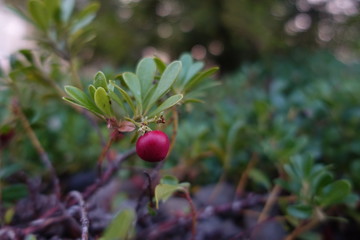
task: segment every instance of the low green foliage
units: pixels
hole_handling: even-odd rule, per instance
[[[154,195],[155,193],[155,200],[156,208],[159,208],[159,202],[161,201],[165,201],[171,197],[174,193],[179,191],[186,192],[187,192],[190,184],[186,182],[180,183],[179,182],[175,177],[171,176],[164,176],[160,181],[160,182],[155,188]]]
[[[132,238],[134,235],[134,225],[136,220],[136,216],[135,212],[131,209],[125,209],[117,214],[107,228],[104,234],[100,239],[103,240],[120,240]]]
[[[272,190],[280,188],[277,201],[287,222],[295,228],[313,221],[323,221],[333,216],[329,209],[343,208],[339,217],[345,217],[358,200],[360,161],[359,121],[360,89],[358,63],[345,64],[326,52],[293,52],[283,57],[277,57],[243,65],[238,71],[215,81],[211,77],[218,71],[218,67],[206,67],[205,62],[194,60],[190,53],[184,53],[177,60],[167,63],[155,56],[143,58],[131,69],[127,71],[94,69],[93,79],[80,75],[82,64],[80,52],[86,44],[96,36],[91,26],[99,7],[99,3],[90,3],[82,9],[77,9],[75,0],[28,0],[27,10],[17,12],[38,29],[36,40],[42,50],[36,54],[31,50],[23,49],[9,57],[9,72],[0,71],[0,151],[1,162],[0,177],[1,202],[6,214],[1,220],[1,226],[12,223],[16,202],[29,196],[34,197],[29,190],[27,180],[17,181],[19,176],[48,178],[46,171],[50,167],[40,161],[46,152],[58,175],[75,173],[83,170],[94,169],[96,160],[107,153],[113,161],[115,153],[131,148],[139,133],[163,126],[171,137],[171,153],[164,164],[165,170],[161,174],[169,172],[177,176],[165,176],[153,187],[149,176],[149,201],[155,200],[157,210],[160,204],[179,192],[185,193],[190,205],[195,233],[196,212],[190,197],[189,183],[180,181],[189,181],[194,189],[200,189],[205,185],[225,182],[236,189],[235,200],[241,199],[246,191],[268,197]],[[136,235],[134,231],[139,211],[129,210],[119,211],[101,236],[103,240],[132,238]],[[126,178],[138,174],[139,168],[151,166],[135,161],[124,162]],[[108,152],[105,138],[110,138],[114,144]],[[113,162],[109,160],[106,167],[112,167]],[[35,239],[34,235],[28,235],[27,239]],[[355,219],[359,218],[358,213],[353,213]]]

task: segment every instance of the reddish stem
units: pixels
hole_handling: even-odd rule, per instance
[[[195,206],[192,200],[188,191],[184,191],[185,197],[189,204],[192,218],[192,233],[191,240],[195,240],[196,234],[197,217],[197,214]]]

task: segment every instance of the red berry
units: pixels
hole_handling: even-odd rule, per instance
[[[160,131],[150,131],[141,136],[137,141],[136,146],[136,151],[139,157],[143,159],[144,161],[153,162],[157,162],[161,161],[166,157],[169,150],[170,144],[169,138],[168,137],[164,132]]]

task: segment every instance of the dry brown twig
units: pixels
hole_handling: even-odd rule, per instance
[[[85,202],[81,194],[77,191],[73,191],[69,193],[68,197],[71,198],[71,197],[76,199],[80,207],[81,216],[82,234],[82,240],[88,240],[89,221],[88,216],[86,209]]]
[[[39,155],[43,163],[48,170],[51,176],[54,187],[54,191],[58,199],[60,198],[61,194],[59,180],[57,176],[54,168],[51,162],[47,153],[41,144],[39,140],[31,126],[21,107],[19,102],[18,99],[14,99],[12,106],[13,108],[14,113],[18,116],[23,127],[31,142],[35,148]]]

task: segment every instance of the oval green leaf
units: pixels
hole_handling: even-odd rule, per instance
[[[61,1],[61,20],[64,22],[68,22],[74,9],[75,5],[75,0],[65,0]]]
[[[114,88],[117,88],[122,96],[128,104],[135,115],[136,111],[135,106],[133,102],[127,92],[117,85],[113,85],[116,87]]]
[[[126,209],[117,214],[105,231],[104,236],[100,239],[105,240],[124,240],[129,238],[133,231],[134,226],[134,222],[136,218],[136,215],[133,209]]]
[[[112,117],[113,116],[113,112],[111,104],[111,101],[104,88],[100,87],[96,90],[94,97],[95,103],[98,108],[108,117]]]
[[[351,192],[351,185],[349,181],[345,180],[337,180],[324,188],[321,194],[321,198],[320,202],[321,206],[325,206],[324,207],[343,202]]]
[[[142,111],[142,106],[141,91],[141,87],[139,79],[136,74],[129,72],[127,72],[122,75],[125,83],[130,90],[133,94],[139,107],[140,111]]]
[[[76,15],[72,22],[73,24],[71,28],[71,32],[72,34],[81,29],[85,27],[93,21],[96,16],[96,12],[97,12],[100,6],[99,3],[94,2],[94,3],[89,4],[89,5]]]
[[[154,57],[153,59],[156,65],[158,70],[160,73],[161,74],[163,73],[166,67],[166,65],[160,58]]]
[[[31,16],[35,24],[41,29],[45,31],[47,31],[46,30],[48,26],[48,13],[43,2],[38,0],[30,0],[28,4],[28,9]]]
[[[144,97],[150,88],[153,82],[155,76],[156,70],[156,65],[153,58],[145,58],[140,61],[138,65],[137,64],[136,74],[140,82],[141,88],[141,95]]]
[[[179,102],[183,97],[183,95],[181,94],[176,94],[178,95],[174,95],[165,100],[163,103],[152,112],[149,115],[149,117],[152,117],[160,113],[165,110],[170,108]]]
[[[94,99],[95,91],[96,93],[96,87],[95,89],[94,85],[89,85],[88,89],[90,94],[91,98]]]
[[[116,102],[121,108],[126,114],[127,112],[127,110],[123,102],[120,98],[114,91],[110,90],[109,90],[108,94],[110,98]]]
[[[298,205],[294,205],[287,207],[287,213],[292,216],[299,219],[307,219],[311,217],[313,213],[313,207],[311,206],[300,204],[296,204]]]
[[[93,83],[96,89],[97,88],[101,87],[103,88],[107,91],[108,90],[107,86],[107,82],[106,77],[103,72],[99,71],[100,72],[97,72],[94,78],[94,82]]]
[[[208,69],[204,71],[198,73],[193,76],[186,84],[184,88],[186,92],[187,91],[195,87],[203,80],[212,75],[217,71],[220,69],[218,67],[214,67],[209,69]]]
[[[169,184],[158,184],[155,188],[155,196],[156,208],[160,207],[159,206],[159,202],[161,201],[165,201],[172,196],[175,192],[180,191],[185,191],[185,190],[182,186]]]
[[[66,93],[72,98],[73,99],[71,99],[64,97],[63,99],[74,104],[76,104],[93,112],[101,115],[102,114],[101,110],[97,107],[87,95],[81,90],[80,89],[73,86],[65,86],[64,88]]]
[[[194,77],[194,75],[198,73],[204,66],[204,63],[202,62],[196,62],[191,65],[186,73],[186,74],[183,84],[183,88],[189,80]]]
[[[166,68],[160,79],[154,92],[150,98],[149,102],[147,104],[147,110],[149,110],[157,100],[165,94],[171,87],[174,83],[177,77],[178,76],[182,66],[180,61],[174,61],[166,67]]]

